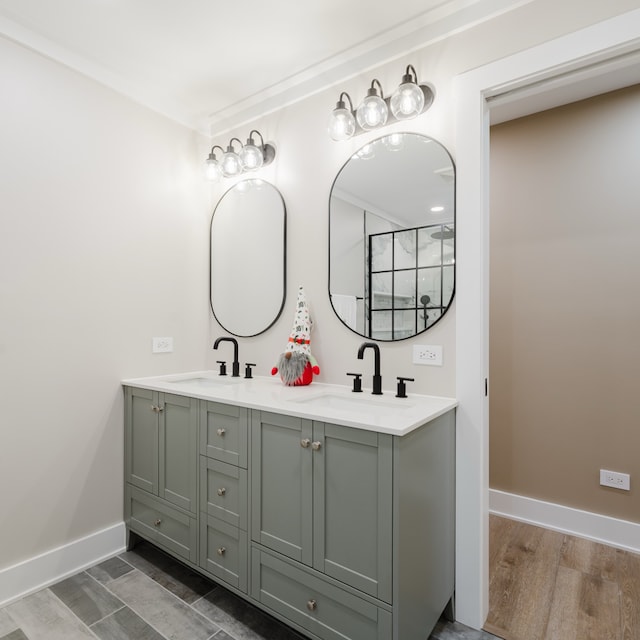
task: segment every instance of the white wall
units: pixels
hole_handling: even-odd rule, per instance
[[[0,511],[0,569],[122,521],[123,410],[121,378],[200,368],[204,365],[207,325],[208,195],[199,178],[198,164],[207,147],[196,134],[63,67],[9,41],[0,38],[0,368]],[[174,336],[174,354],[151,355],[151,336]]]

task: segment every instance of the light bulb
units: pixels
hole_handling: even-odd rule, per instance
[[[351,138],[354,134],[356,125],[354,116],[347,108],[336,108],[330,114],[328,126],[328,131],[331,138],[336,141],[342,141]]]
[[[409,76],[403,76],[403,83],[397,89],[392,96],[390,102],[391,111],[395,118],[399,120],[410,119],[420,114],[424,106],[424,95],[421,88],[412,80],[405,81]]]
[[[246,145],[244,145],[239,154],[239,156],[245,170],[250,171],[259,169],[263,164],[264,159],[262,150],[255,145],[252,140],[249,140]]]
[[[239,175],[242,171],[242,163],[239,156],[229,147],[227,151],[222,155],[220,163],[222,175],[226,177],[233,177]]]
[[[388,115],[388,108],[386,103],[378,93],[376,89],[372,86],[368,91],[367,95],[357,109],[356,114],[357,122],[363,130],[370,130],[382,126],[386,123]]]
[[[212,182],[216,182],[220,178],[221,174],[221,170],[220,166],[217,161],[213,158],[208,158],[204,164],[204,175],[206,179]]]
[[[343,141],[352,137],[355,132],[356,126],[355,118],[352,112],[352,102],[349,96],[346,92],[342,92],[334,110],[330,114],[328,122],[328,132],[331,138],[335,141]],[[346,104],[342,97],[348,99],[350,109],[347,109]]]
[[[213,146],[203,166],[204,177],[211,182],[216,182],[221,176],[221,168],[215,154],[215,149],[217,148],[223,151],[223,149],[217,145]]]

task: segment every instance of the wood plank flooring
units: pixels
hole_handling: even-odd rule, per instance
[[[492,515],[490,519],[490,546],[489,559],[490,581],[490,610],[483,629],[506,640],[640,640],[640,555],[572,536]]]

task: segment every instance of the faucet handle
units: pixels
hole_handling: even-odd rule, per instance
[[[252,377],[252,367],[256,366],[256,364],[254,363],[246,363],[245,366],[245,379],[251,379]]]
[[[219,374],[220,376],[224,376],[227,375],[226,368],[226,362],[224,361],[216,361],[220,366],[219,370]]]
[[[402,377],[397,377],[398,382],[397,387],[397,392],[396,397],[401,398],[407,398],[406,391],[406,386],[405,382],[411,382],[415,381],[414,378]]]
[[[348,376],[354,376],[352,392],[362,392],[362,374],[360,373],[347,373]]]

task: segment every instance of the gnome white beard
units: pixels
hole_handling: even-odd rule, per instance
[[[278,366],[277,364],[281,379],[285,385],[293,385],[303,374],[305,368],[309,361],[308,357],[304,353],[288,351],[280,355]]]

